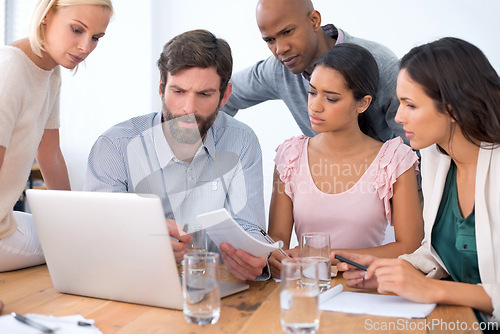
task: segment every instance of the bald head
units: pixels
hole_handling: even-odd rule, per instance
[[[289,70],[294,74],[298,74],[304,71],[310,73],[315,60],[329,49],[329,44],[335,41],[325,34],[321,27],[321,16],[319,12],[314,9],[311,0],[259,0],[256,9],[256,15],[257,23],[263,39],[275,57]]]
[[[311,1],[312,0],[259,0],[257,6],[256,11],[258,16],[260,11],[281,11],[279,12],[288,11],[292,11],[298,13],[302,15],[308,15],[315,9]]]

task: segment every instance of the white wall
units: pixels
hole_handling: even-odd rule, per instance
[[[75,190],[82,189],[88,154],[92,145],[100,134],[119,121],[138,115],[151,112],[152,108],[151,87],[152,65],[151,52],[152,40],[151,9],[148,1],[141,2],[141,6],[136,6],[137,2],[132,0],[114,1],[115,14],[104,36],[99,42],[98,46],[74,75],[67,70],[63,70],[63,82],[61,96],[61,144],[70,175],[71,186]]]
[[[63,151],[67,161],[73,189],[79,190],[82,186],[88,152],[98,135],[113,124],[134,116],[150,112],[159,108],[157,68],[155,64],[164,43],[177,34],[190,29],[204,28],[227,40],[233,49],[235,70],[248,66],[271,54],[261,39],[255,20],[255,0],[236,1],[232,0],[141,1],[131,0],[115,0],[116,14],[99,46],[87,60],[87,68],[82,68],[75,76],[65,73],[62,96],[62,121],[61,136]],[[349,1],[315,0],[315,7],[322,13],[323,23],[334,23],[352,35],[381,42],[391,48],[398,56],[402,56],[413,46],[445,36],[454,36],[468,40],[482,49],[500,73],[500,51],[497,35],[500,30],[500,1],[494,0],[367,0]],[[273,101],[240,112],[236,117],[252,126],[260,139],[263,151],[265,179],[266,201],[269,200],[275,147],[286,138],[300,133],[298,128],[282,103]]]
[[[4,22],[0,19],[0,46],[1,45],[5,44],[5,25],[3,24]],[[0,18],[1,18],[3,18],[5,15],[5,0],[0,0]]]

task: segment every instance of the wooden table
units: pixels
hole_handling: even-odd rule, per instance
[[[34,267],[0,274],[0,298],[6,304],[3,313],[17,312],[22,314],[33,313],[58,316],[79,314],[88,319],[95,319],[96,326],[105,334],[117,333],[121,334],[128,333],[141,334],[158,333],[283,333],[280,324],[279,283],[272,280],[264,282],[249,282],[250,290],[222,299],[221,316],[217,324],[203,327],[185,323],[182,311],[178,311],[58,293],[53,287],[46,265]],[[482,333],[478,330],[473,330],[476,319],[471,308],[439,305],[426,319],[408,319],[348,314],[335,312],[322,312],[319,333]],[[221,273],[221,279],[227,281],[237,281],[225,268]],[[337,277],[332,280],[333,285],[343,283],[342,277]]]

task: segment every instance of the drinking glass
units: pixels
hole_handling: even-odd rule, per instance
[[[281,325],[283,330],[287,333],[292,334],[304,333],[312,334],[316,332],[319,327],[320,320],[319,301],[318,268],[318,261],[307,258],[287,258],[282,260],[281,277],[280,304],[281,308]]]
[[[188,251],[191,252],[203,252],[207,251],[207,241],[206,230],[196,224],[192,225],[190,224],[186,224],[183,229],[187,233],[188,233],[193,237],[193,241],[187,245]]]
[[[309,233],[304,233],[301,235],[300,250],[300,256],[304,258],[309,258],[317,260],[319,263],[319,274],[318,274],[320,290],[322,292],[329,289],[331,285],[331,271],[330,248],[330,235],[326,233],[316,232]]]
[[[192,252],[184,255],[183,264],[183,276],[182,280],[183,294],[183,310],[185,319],[189,323],[200,325],[214,324],[218,321],[220,314],[220,299],[219,268],[219,254],[212,252]]]

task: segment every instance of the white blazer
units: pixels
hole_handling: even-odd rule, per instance
[[[500,323],[500,148],[493,149],[487,149],[491,144],[482,143],[479,153],[476,173],[475,194],[475,224],[476,244],[479,270],[483,288],[492,300],[494,310],[492,316],[482,314],[486,321]],[[450,157],[439,152],[435,144],[420,151],[422,159],[422,189],[424,200],[424,207],[423,214],[425,235],[421,245],[414,253],[400,256],[410,262],[416,268],[427,274],[428,277],[438,279],[449,276],[447,270],[431,244],[432,227],[435,221],[440,204],[448,171],[451,163]]]

